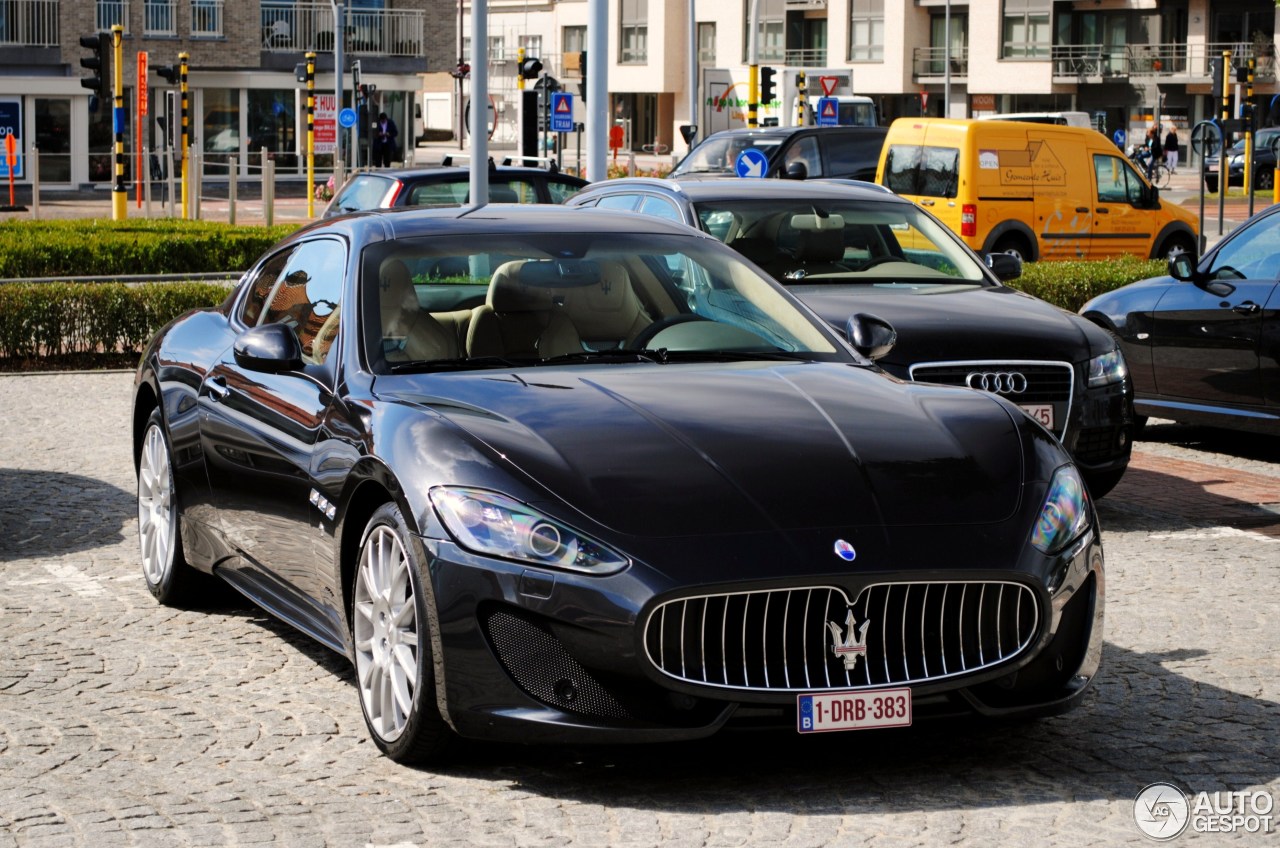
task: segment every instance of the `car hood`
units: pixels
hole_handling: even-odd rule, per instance
[[[791,286],[791,290],[830,324],[842,330],[849,315],[858,312],[872,313],[890,322],[899,334],[894,348],[881,364],[899,370],[920,362],[976,360],[1039,360],[1078,363],[1111,347],[1103,332],[1077,316],[1038,299],[1006,287],[878,290],[863,285],[821,286]]]
[[[841,364],[721,364],[580,366],[422,376],[417,388],[448,391],[448,397],[417,390],[397,392],[399,399],[432,408],[478,442],[495,463],[615,532],[637,536],[664,537],[829,527],[976,524],[1007,520],[1018,507],[1023,481],[1023,454],[1015,421],[998,399],[972,391],[901,383],[874,370]]]

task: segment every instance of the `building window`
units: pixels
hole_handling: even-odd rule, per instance
[[[129,32],[128,21],[128,7],[127,0],[97,0],[95,21],[97,30],[101,32],[109,32],[114,25],[121,25],[125,33]]]
[[[567,26],[562,28],[562,52],[567,53],[577,53],[587,49],[586,42],[587,28],[584,26]]]
[[[488,59],[490,62],[499,61],[504,61],[508,58],[505,54],[505,46],[503,36],[488,36]]]
[[[716,59],[716,22],[699,22],[697,26],[698,44],[698,60],[700,64],[714,66]]]
[[[523,35],[518,37],[518,46],[524,49],[526,58],[535,58],[542,59],[542,35]]]
[[[144,0],[144,35],[177,36],[175,0]]]
[[[620,0],[620,64],[647,64],[647,10],[648,0]]]
[[[1002,58],[1049,58],[1052,38],[1051,25],[1051,0],[1004,0]]]
[[[785,41],[785,0],[759,0],[758,5],[759,23],[757,47],[759,62],[784,63],[786,58]],[[744,28],[743,63],[750,62],[750,23]],[[749,21],[750,17],[751,0],[744,0],[743,13],[743,20]]]
[[[885,22],[884,15],[884,0],[851,0],[849,59],[853,61],[883,61],[884,55]]]
[[[223,28],[223,8],[224,0],[191,0],[191,36],[196,37],[220,37],[224,35]]]

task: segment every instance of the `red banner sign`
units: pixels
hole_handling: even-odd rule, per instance
[[[148,111],[149,101],[147,79],[148,73],[148,53],[144,51],[140,51],[137,55],[138,101],[138,111],[140,115],[147,115]]]

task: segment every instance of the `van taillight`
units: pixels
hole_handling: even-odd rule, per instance
[[[974,237],[977,235],[976,214],[976,204],[963,204],[961,218],[961,235],[967,237]]]

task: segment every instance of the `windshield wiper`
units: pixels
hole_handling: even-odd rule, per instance
[[[389,366],[390,373],[396,374],[443,371],[516,367],[531,364],[531,360],[518,361],[495,356],[434,360],[419,360],[395,363]]]
[[[662,363],[666,361],[666,350],[632,349],[611,349],[607,350],[571,352],[543,359],[534,364],[551,365],[580,362],[601,363]]]

